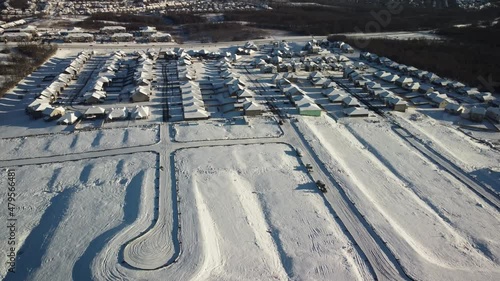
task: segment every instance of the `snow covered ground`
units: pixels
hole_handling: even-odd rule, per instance
[[[143,197],[154,188],[154,181],[156,169],[156,155],[152,153],[139,153],[133,155],[103,158],[70,162],[18,167],[16,168],[17,208],[15,212],[17,220],[17,248],[19,248],[16,274],[6,275],[6,255],[0,255],[0,278],[8,280],[88,280],[91,275],[82,275],[89,270],[95,255],[101,251],[106,251],[106,241],[135,222],[140,205],[149,203]],[[1,171],[0,186],[7,186],[6,172]],[[1,227],[0,234],[3,238],[8,236],[7,227]],[[7,207],[7,196],[0,196],[0,204]],[[0,243],[1,253],[7,253],[7,243]]]
[[[196,280],[288,280],[364,280],[370,276],[365,265],[340,227],[335,221],[315,185],[302,169],[296,169],[300,164],[287,145],[276,144],[263,145],[238,146],[190,149],[179,152],[176,157],[181,205],[182,234],[184,251],[183,255],[190,256],[192,248],[198,248],[196,254],[199,264],[194,275]]]
[[[457,130],[456,126],[447,122],[436,120],[416,111],[410,111],[407,113],[400,113],[394,112],[393,116],[409,130],[442,155],[446,156],[450,160],[498,193],[500,193],[500,158],[500,153],[486,145],[478,142],[469,137],[462,132]],[[493,132],[490,134],[497,134]]]
[[[180,142],[199,141],[213,140],[234,139],[265,138],[281,136],[283,133],[276,120],[274,117],[258,117],[256,118],[248,117],[249,123],[245,124],[242,118],[235,119],[237,121],[225,120],[216,120],[212,119],[207,121],[190,122],[182,123],[178,123],[173,126],[175,133],[175,140]]]
[[[147,126],[133,127],[118,129],[111,129],[87,131],[79,131],[69,134],[57,134],[6,139],[0,139],[0,160],[40,157],[45,156],[63,155],[70,153],[76,153],[117,148],[147,145],[156,143],[159,140],[157,124],[152,126]]]
[[[355,204],[397,257],[409,275],[422,280],[495,280],[500,272],[500,237],[497,230],[500,225],[499,213],[461,183],[408,146],[399,136],[392,132],[390,124],[377,118],[363,119],[342,119],[341,125],[328,117],[320,118],[299,118],[298,126],[315,151]]]

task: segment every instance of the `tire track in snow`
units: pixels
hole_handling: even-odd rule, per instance
[[[193,175],[192,184],[195,204],[197,211],[202,240],[200,241],[203,246],[201,261],[201,267],[197,269],[197,273],[193,276],[192,280],[207,280],[211,276],[218,273],[221,273],[225,260],[220,251],[220,242],[222,239],[220,234],[216,228],[216,224],[212,217],[210,210],[199,189],[196,179],[196,175]]]
[[[368,148],[367,153],[366,154],[377,167],[387,175],[395,179],[411,198],[421,207],[431,213],[452,236],[454,241],[453,244],[458,245],[466,245],[470,243],[454,228],[451,220],[430,200],[415,192],[411,186],[411,180],[407,180],[405,176],[399,173],[397,169],[391,164],[389,160],[385,157],[372,145],[352,128],[350,126],[346,126],[347,129],[358,142],[362,145]],[[422,243],[417,243],[417,248],[413,248],[418,251],[419,247],[424,247]],[[482,252],[478,251],[474,246],[474,251],[478,254],[484,256]],[[455,268],[450,266],[439,264],[441,266],[447,268]],[[417,155],[424,161],[426,160],[421,155]],[[403,188],[407,186],[410,188]],[[392,132],[388,133],[392,135]],[[406,234],[405,237],[409,237]]]

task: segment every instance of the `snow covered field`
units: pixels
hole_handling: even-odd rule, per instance
[[[17,207],[15,211],[17,219],[17,248],[19,248],[16,274],[6,275],[6,255],[0,255],[0,278],[10,280],[89,280],[90,267],[95,255],[101,251],[106,251],[107,240],[132,225],[138,216],[140,206],[147,203],[144,197],[148,190],[153,190],[156,170],[156,155],[152,153],[139,153],[124,157],[120,156],[70,162],[19,167],[16,169]],[[1,171],[0,186],[7,186],[6,172]],[[7,227],[1,227],[0,234],[3,238],[8,236]],[[0,196],[0,204],[7,207],[7,196]],[[7,243],[0,243],[1,253],[7,253]]]
[[[392,132],[389,123],[375,118],[366,121],[362,119],[344,119],[342,125],[327,117],[320,118],[299,118],[297,125],[331,173],[344,188],[349,196],[397,257],[409,275],[422,280],[496,280],[500,270],[500,237],[498,231],[500,224],[499,213],[461,183],[408,146],[400,137]]]
[[[175,140],[180,142],[199,141],[213,140],[234,139],[265,138],[281,136],[283,133],[274,117],[259,117],[255,118],[249,117],[249,124],[245,124],[241,118],[236,121],[224,120],[214,120],[182,123],[178,123],[173,126],[175,133]]]
[[[155,144],[159,140],[157,124],[152,126],[145,126],[124,128],[87,131],[78,131],[68,134],[58,134],[15,138],[9,139],[0,139],[0,160],[38,157],[59,155],[117,148]]]
[[[176,156],[181,204],[182,237],[185,257],[196,258],[199,265],[193,273],[196,280],[364,280],[371,278],[365,264],[360,258],[324,203],[323,197],[309,177],[302,169],[296,169],[300,164],[288,146],[279,144],[236,146],[192,149],[180,151]]]

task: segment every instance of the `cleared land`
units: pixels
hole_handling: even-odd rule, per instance
[[[0,160],[6,160],[24,158],[30,158],[47,156],[62,155],[70,153],[78,153],[99,150],[147,145],[155,144],[159,139],[158,134],[158,126],[149,126],[145,127],[134,127],[118,129],[111,129],[77,132],[70,134],[60,134],[30,137],[24,137],[8,139],[0,139],[0,150],[5,151],[0,156]]]
[[[148,192],[154,191],[156,155],[152,153],[139,153],[131,156],[102,158],[70,162],[18,167],[16,171],[17,187],[16,209],[17,225],[18,258],[16,274],[6,274],[6,255],[0,257],[0,278],[8,280],[84,280],[88,279],[92,262],[96,254],[106,250],[107,241],[115,235],[127,229],[139,216],[141,207],[146,201]],[[8,237],[8,229],[5,227],[0,229],[1,237]],[[1,243],[0,248],[3,253],[7,252],[8,243]],[[2,170],[1,185],[6,186],[7,178]],[[0,204],[7,206],[7,196],[1,196]]]
[[[180,186],[182,214],[184,246],[189,238],[196,244],[201,244],[199,255],[201,266],[196,273],[200,280],[243,279],[263,280],[278,279],[352,280],[366,278],[367,274],[365,265],[353,248],[351,243],[335,221],[313,182],[301,168],[297,169],[300,164],[294,156],[290,156],[291,148],[285,145],[215,147],[181,151],[176,158]],[[192,202],[196,203],[196,208],[191,207]],[[245,246],[245,252],[241,251],[241,246]]]
[[[280,137],[283,133],[274,117],[269,117],[267,118],[249,118],[249,123],[245,124],[242,118],[237,121],[221,120],[218,122],[217,120],[213,120],[205,122],[198,122],[193,124],[187,123],[178,123],[173,126],[175,133],[175,140],[181,142],[214,140],[237,139]]]
[[[463,280],[494,280],[494,272],[498,272],[498,261],[496,257],[500,254],[497,229],[500,224],[497,211],[455,179],[416,152],[390,130],[390,124],[381,121],[376,123],[360,120],[349,120],[340,124],[327,117],[317,119],[301,118],[298,125],[315,151],[344,188],[357,207],[365,216],[400,261],[408,274],[429,280],[442,275],[444,279]]]

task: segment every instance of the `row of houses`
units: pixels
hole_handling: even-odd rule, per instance
[[[331,43],[332,47],[337,48],[339,48],[342,52],[347,53],[354,53],[354,48],[348,44],[344,42],[340,41],[336,41]]]
[[[201,90],[198,83],[191,81],[183,82],[181,83],[180,88],[182,99],[183,112],[183,116],[185,120],[190,120],[209,119],[210,115],[205,108],[205,104],[202,97]]]
[[[39,118],[43,117],[49,120],[65,113],[58,107],[53,107],[51,104],[55,102],[65,88],[70,84],[73,79],[76,79],[86,62],[90,59],[94,52],[83,51],[76,56],[64,71],[57,76],[48,87],[45,88],[41,93],[37,95],[36,99],[26,107],[26,112],[34,118]],[[52,111],[48,114],[51,109]]]
[[[320,116],[322,111],[320,107],[315,103],[313,99],[308,96],[306,92],[286,78],[281,78],[275,77],[276,86],[288,98],[296,108],[300,115],[311,116]]]
[[[396,74],[384,71],[378,71],[382,74],[378,76],[386,81],[399,83],[405,89],[417,91],[427,94],[429,92],[435,91],[435,87],[443,87],[457,92],[460,95],[473,97],[480,101],[487,102],[493,100],[494,98],[492,94],[488,92],[481,92],[476,88],[467,87],[465,84],[450,79],[442,78],[434,73],[419,69],[415,67],[397,63],[385,57],[379,57],[378,55],[368,52],[361,52],[360,58],[381,64],[405,74],[404,76],[400,77]],[[397,79],[402,79],[398,81]]]
[[[26,24],[28,22],[24,19],[21,19],[17,20],[9,22],[4,22],[0,24],[0,28],[5,29],[11,28],[22,25]]]
[[[159,54],[155,51],[149,51],[147,52],[142,52],[138,53],[137,63],[133,78],[134,78],[135,87],[131,95],[130,99],[134,102],[142,102],[149,101],[152,93],[152,83],[156,81],[156,77],[154,71],[155,64]]]
[[[466,117],[473,121],[480,122],[486,117],[495,122],[500,122],[497,112],[500,110],[495,106],[468,106],[460,104],[446,94],[435,89],[446,89],[464,96],[472,97],[481,102],[495,104],[495,97],[489,92],[481,92],[476,88],[471,88],[458,81],[442,78],[431,72],[418,69],[412,66],[407,66],[369,52],[364,52],[359,55],[363,59],[381,64],[393,69],[404,75],[400,75],[385,71],[378,71],[374,73],[374,76],[386,82],[391,82],[404,89],[422,94],[431,104],[438,108],[443,108],[447,113],[458,115],[465,113]],[[355,83],[365,85],[374,92],[382,91],[380,84],[359,79]]]
[[[29,16],[40,12],[46,15],[89,15],[97,13],[130,13],[134,14],[145,13],[167,14],[174,13],[215,13],[234,10],[254,10],[261,5],[244,2],[227,2],[221,3],[217,2],[197,1],[135,1],[123,6],[123,2],[109,1],[67,1],[61,2],[59,1],[49,0],[40,2],[32,8],[26,11],[11,8],[2,12],[5,14],[28,13]]]
[[[70,111],[63,113],[59,119],[57,120],[57,124],[64,125],[70,125],[74,124],[78,121],[84,119],[90,120],[91,119],[105,119],[108,121],[114,121],[125,120],[129,119],[134,120],[148,119],[151,114],[150,108],[146,106],[138,106],[131,108],[125,108],[127,107],[105,109],[105,108],[98,106],[92,106],[88,108],[83,112],[77,111]]]
[[[115,51],[106,61],[101,67],[98,75],[91,78],[91,79],[86,85],[83,91],[85,92],[83,96],[83,100],[85,104],[93,104],[102,103],[107,97],[107,93],[105,89],[111,82],[115,78],[116,73],[119,69],[123,59],[127,55],[122,51]]]
[[[220,77],[212,82],[212,87],[215,92],[223,95],[223,111],[243,111],[243,114],[247,116],[254,116],[263,114],[266,110],[265,106],[258,102],[257,101],[255,91],[251,90],[247,81],[232,71],[232,64],[227,58],[223,58],[215,65],[218,69]]]
[[[148,26],[140,27],[138,31],[134,34],[127,32],[126,27],[122,26],[105,26],[100,29],[100,33],[103,34],[110,35],[111,40],[117,42],[126,42],[134,40],[135,35],[136,36],[148,38],[152,42],[172,42],[172,36],[168,33],[159,32],[154,26]]]

